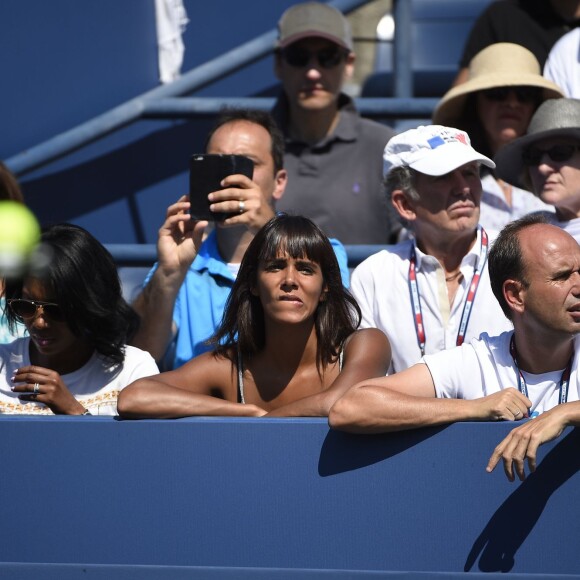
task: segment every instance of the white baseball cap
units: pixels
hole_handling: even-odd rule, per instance
[[[409,130],[394,136],[390,139],[385,148],[383,158],[383,175],[386,177],[393,167],[407,166],[423,174],[434,176],[438,176],[446,174],[465,164],[476,161],[490,168],[495,168],[495,163],[487,157],[479,153],[472,147],[467,133],[458,129],[437,125],[428,125]]]

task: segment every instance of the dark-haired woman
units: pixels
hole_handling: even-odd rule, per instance
[[[193,359],[179,369],[137,381],[122,392],[118,403],[119,415],[129,418],[172,418],[197,415],[240,416],[327,416],[331,406],[355,381],[386,374],[390,361],[390,345],[384,334],[376,329],[356,330],[360,319],[360,309],[349,293],[342,285],[338,263],[328,239],[314,223],[301,216],[280,215],[272,219],[260,230],[247,249],[228,302],[222,323],[213,339],[216,349]]]
[[[121,389],[138,378],[159,372],[150,354],[125,344],[138,325],[138,317],[123,298],[115,264],[109,252],[87,231],[77,226],[62,223],[47,229],[41,234],[41,242],[50,259],[46,267],[23,278],[7,280],[5,290],[7,305],[6,315],[11,326],[23,321],[30,335],[0,347],[0,413],[89,415],[116,415],[116,400]]]

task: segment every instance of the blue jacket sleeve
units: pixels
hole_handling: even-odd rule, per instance
[[[334,250],[340,269],[343,284],[345,288],[349,288],[350,284],[350,272],[348,266],[348,260],[346,250],[341,242],[333,238],[330,241],[330,242]]]

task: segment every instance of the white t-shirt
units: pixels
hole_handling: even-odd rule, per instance
[[[580,28],[575,28],[561,37],[554,45],[549,54],[544,67],[543,76],[558,85],[562,90],[565,96],[569,98],[580,98]]]
[[[418,362],[421,358],[409,289],[409,273],[410,253],[414,240],[406,240],[369,257],[354,270],[351,279],[351,290],[362,311],[361,328],[377,327],[388,336],[392,349],[392,361],[389,374],[403,370]],[[418,287],[426,336],[425,353],[428,354],[455,347],[466,297],[480,254],[481,237],[479,231],[476,241],[461,263],[462,280],[450,309],[443,268],[433,256],[425,255],[416,247]],[[466,331],[465,342],[478,337],[483,331],[495,335],[512,328],[512,324],[506,318],[492,292],[486,263],[479,285]],[[494,236],[489,233],[490,243]]]
[[[494,336],[483,333],[481,337],[463,345],[440,353],[425,356],[423,361],[428,367],[434,381],[436,396],[442,398],[454,398],[471,400],[487,396],[509,387],[518,388],[518,371],[509,350],[509,346],[513,331]],[[528,392],[528,397],[533,403],[531,413],[541,413],[554,407],[559,404],[559,391],[560,381],[564,368],[556,371],[537,375],[523,372]],[[571,371],[567,401],[578,401],[580,397],[580,378],[578,372],[580,339],[575,337],[575,354]]]
[[[76,399],[94,415],[117,415],[116,403],[119,392],[130,383],[140,378],[159,373],[157,365],[149,353],[131,346],[125,346],[125,362],[121,365],[115,365],[95,353],[83,367],[71,373],[61,376],[64,383]],[[11,379],[17,369],[31,364],[29,356],[29,345],[30,339],[27,337],[18,339],[12,343],[0,345],[0,414],[52,414],[51,410],[41,403],[29,402],[21,402],[18,398],[19,393],[11,392],[12,383]]]

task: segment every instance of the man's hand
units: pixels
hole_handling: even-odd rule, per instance
[[[477,412],[479,420],[484,420],[495,421],[504,420],[513,421],[528,417],[528,412],[532,405],[532,402],[518,390],[512,387],[504,389],[496,393],[473,401],[477,408]]]
[[[237,174],[226,177],[221,183],[224,189],[209,194],[208,198],[211,203],[210,207],[211,211],[230,213],[235,215],[226,219],[222,224],[227,226],[238,225],[245,225],[253,235],[275,215],[271,204],[257,184],[244,175]]]
[[[196,257],[203,240],[203,233],[208,221],[193,221],[187,211],[190,206],[188,197],[184,195],[176,203],[169,206],[166,215],[166,219],[159,231],[157,247],[159,268],[167,276],[177,273],[183,274],[191,264]]]
[[[508,435],[495,449],[486,468],[486,472],[492,472],[499,461],[503,460],[505,473],[509,481],[515,481],[514,468],[520,480],[525,480],[525,460],[527,459],[530,472],[534,472],[536,468],[536,456],[538,447],[542,444],[558,437],[568,424],[565,417],[565,405],[560,405],[514,429]]]
[[[157,245],[157,256],[158,266],[150,280],[133,302],[132,306],[142,319],[138,330],[131,340],[132,345],[147,351],[160,363],[169,344],[176,332],[176,328],[173,323],[173,312],[177,296],[189,269],[198,252],[203,240],[204,229],[208,225],[208,221],[195,221],[187,211],[191,207],[187,196],[183,196],[168,208],[165,221],[159,230]]]

